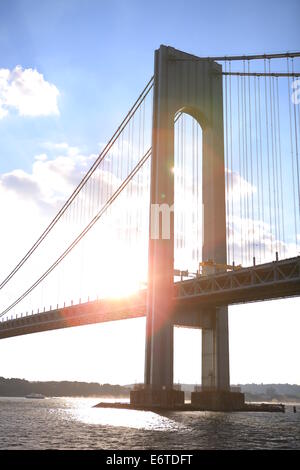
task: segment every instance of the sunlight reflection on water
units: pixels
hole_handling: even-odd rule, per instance
[[[290,405],[285,413],[233,413],[199,412],[171,412],[160,414],[151,412],[108,408],[92,408],[101,400],[97,398],[51,398],[44,400],[27,400],[23,398],[0,398],[0,449],[7,449],[275,449],[300,449],[300,413],[293,413]],[[116,401],[107,399],[102,401]]]
[[[66,398],[64,401],[64,408],[60,409],[59,412],[61,419],[78,421],[87,424],[105,426],[123,427],[148,430],[174,432],[180,430],[187,429],[186,426],[167,417],[148,411],[139,411],[122,409],[104,408],[93,408],[93,406],[99,402],[99,399],[70,399]],[[113,402],[116,400],[107,398],[100,400],[104,402]],[[129,399],[118,399],[119,402],[127,403]],[[51,410],[57,414],[59,410]]]
[[[90,409],[79,409],[67,410],[67,414],[69,415],[69,419],[74,419],[87,424],[95,424],[103,426],[108,426],[123,427],[156,431],[175,432],[184,428],[184,426],[167,417],[159,415],[155,413],[147,411],[140,411],[121,409],[94,408]]]

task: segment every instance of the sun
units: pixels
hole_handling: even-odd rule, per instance
[[[120,298],[127,297],[136,293],[141,289],[142,283],[137,274],[132,268],[128,270],[119,272],[119,273],[106,281],[102,286],[103,290],[101,295],[105,298]]]
[[[127,297],[136,293],[144,287],[147,279],[147,258],[142,246],[129,246],[124,239],[116,241],[112,238],[106,238],[101,245],[107,248],[100,251],[95,250],[96,242],[90,245],[89,249],[94,251],[90,254],[85,252],[86,257],[89,261],[88,265],[84,271],[83,276],[83,285],[80,286],[83,291],[83,298],[89,297],[90,300],[105,298],[120,298]],[[97,246],[100,246],[98,241]]]

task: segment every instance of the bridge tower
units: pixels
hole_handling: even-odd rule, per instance
[[[174,203],[174,118],[179,111],[187,113],[194,117],[202,128],[203,155],[202,182],[203,213],[203,260],[211,259],[220,264],[226,264],[226,227],[223,118],[223,107],[221,66],[214,61],[202,59],[162,45],[155,53],[151,180],[151,204],[166,204],[171,208]],[[154,220],[150,217],[148,290],[147,311],[145,374],[145,388],[131,392],[131,402],[135,404],[168,406],[183,403],[184,393],[173,388],[173,336],[175,303],[173,299],[174,279],[174,213],[170,211],[170,237],[164,240],[160,225],[159,238],[152,238]],[[202,391],[193,394],[193,400],[200,404],[204,400],[207,408],[212,403],[222,400],[221,396],[229,393],[229,359],[227,306],[209,309],[209,328],[203,329],[202,344]],[[203,328],[200,314],[198,327]],[[181,312],[182,318],[186,312]]]

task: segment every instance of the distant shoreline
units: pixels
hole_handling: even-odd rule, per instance
[[[106,395],[102,394],[103,395],[55,395],[44,395],[45,398],[82,398],[101,399],[129,399],[130,395]],[[27,396],[25,395],[4,395],[0,393],[0,398],[24,398]],[[34,393],[36,392],[31,392]]]
[[[129,395],[125,396],[107,396],[103,395],[93,396],[80,396],[82,395],[75,396],[71,396],[65,395],[67,396],[46,396],[45,399],[90,399],[113,400],[129,400]],[[254,399],[256,400],[246,400],[246,402],[255,404],[255,403],[259,404],[263,403],[270,404],[283,404],[289,406],[300,406],[300,399],[296,400],[291,400],[291,401],[283,399],[273,400],[264,399],[260,400]],[[0,395],[0,399],[26,399],[26,396],[4,396]]]
[[[73,381],[52,381],[42,382],[36,381],[32,382],[24,379],[0,377],[0,397],[22,398],[31,393],[43,394],[45,397],[58,398],[104,398],[109,399],[120,398],[124,399],[129,398],[130,392],[134,385],[133,384],[123,385],[102,384],[91,382],[92,383]],[[300,385],[294,384],[247,384],[239,386],[244,394],[247,402],[293,403],[297,404],[300,403]],[[185,393],[186,399],[190,399],[190,395],[194,388],[194,384],[181,384],[181,388]]]
[[[130,388],[127,386],[83,382],[71,381],[53,381],[41,382],[37,381],[31,382],[23,379],[11,378],[11,379],[0,377],[0,396],[5,397],[23,397],[31,393],[36,393],[44,395],[46,397],[92,397],[99,398],[103,397],[120,398],[128,398],[130,393]]]

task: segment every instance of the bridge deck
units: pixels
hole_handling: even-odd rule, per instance
[[[176,297],[188,301],[197,303],[200,298],[202,303],[212,303],[216,305],[230,305],[240,303],[275,299],[300,295],[300,257],[296,257],[245,268],[239,270],[200,277],[176,284]]]
[[[210,306],[225,305],[290,297],[300,295],[300,256],[292,258],[246,268],[236,271],[219,273],[180,282],[174,284],[174,293],[176,301],[176,312],[183,314],[192,308],[195,312]],[[89,302],[57,309],[4,321],[0,323],[0,339],[21,335],[75,326],[142,317],[146,315],[146,289],[132,296],[122,299],[110,299]]]

